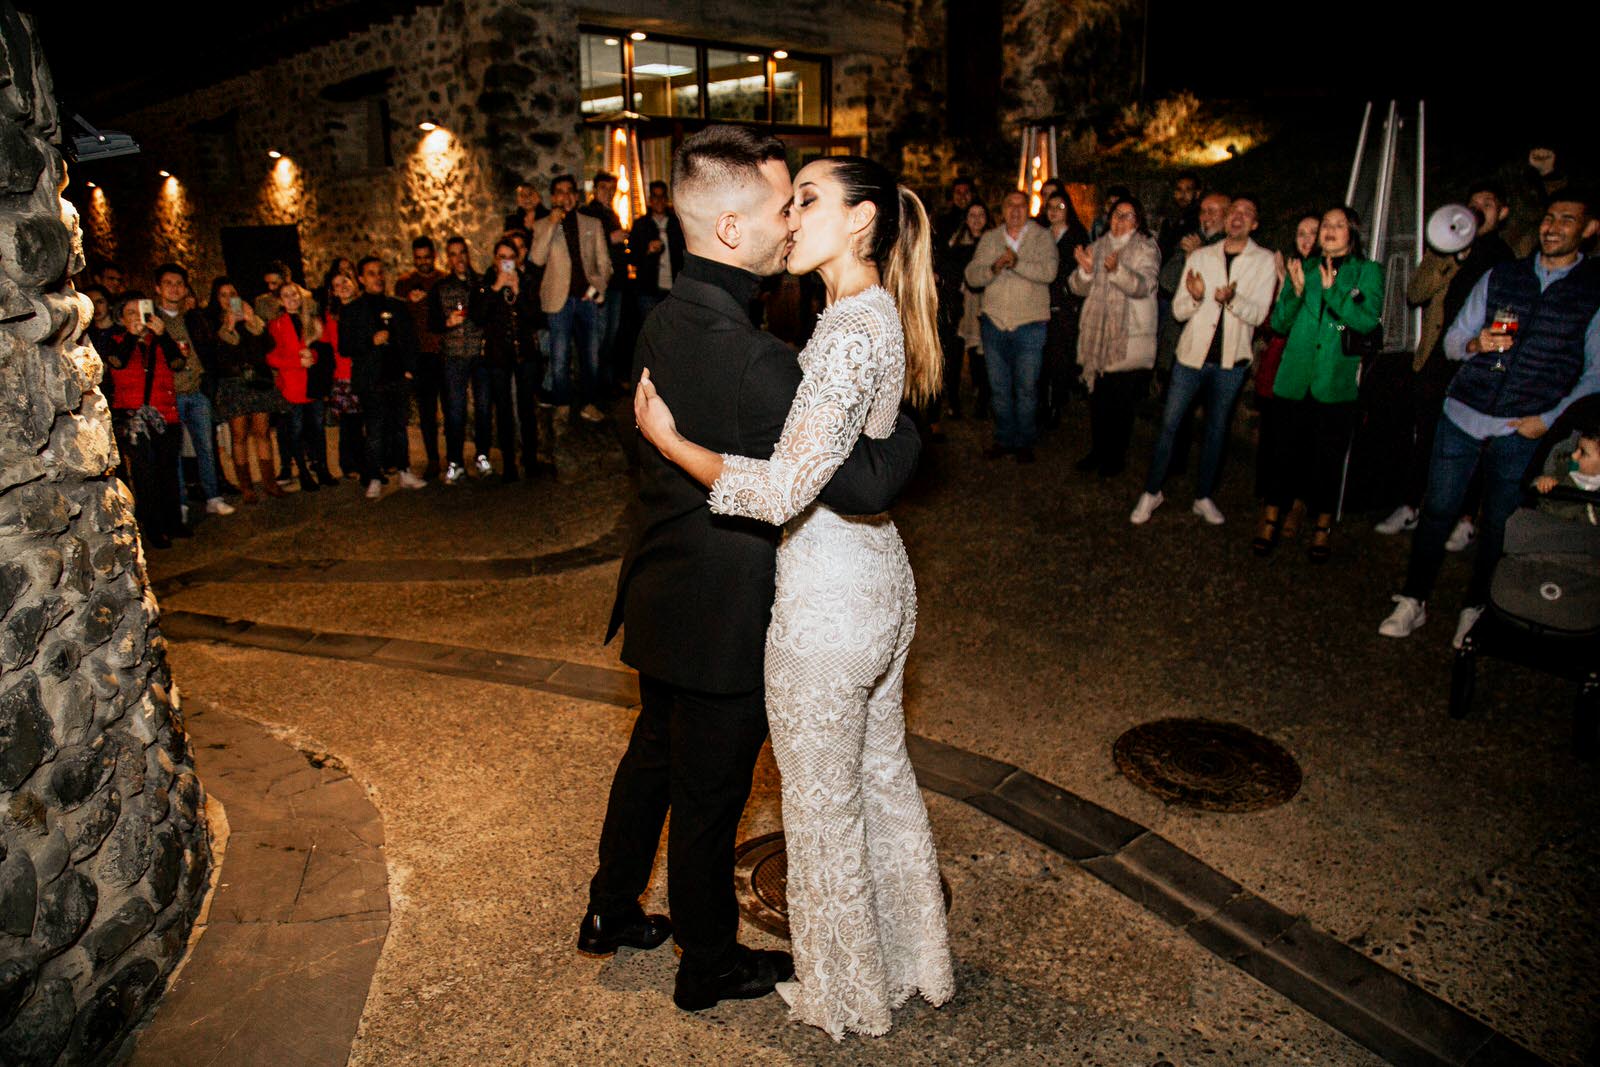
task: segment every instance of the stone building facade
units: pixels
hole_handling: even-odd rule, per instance
[[[27,20],[0,2],[0,1062],[11,1067],[108,1063],[182,955],[200,904],[210,857],[202,793],[177,705],[128,491],[111,473],[116,454],[108,409],[99,389],[101,359],[83,340],[91,306],[65,279],[83,263],[77,213],[60,196],[67,172],[52,142],[59,134],[54,93]]]
[[[1125,60],[1141,9],[1129,0],[1005,0],[997,6],[958,0],[795,0],[778,6],[723,0],[588,0],[435,0],[191,92],[96,121],[134,135],[144,152],[76,193],[91,259],[118,259],[138,275],[163,259],[187,263],[204,279],[223,270],[223,227],[297,224],[307,275],[319,276],[336,255],[376,254],[403,268],[411,235],[463,233],[481,253],[498,234],[516,184],[584,170],[579,91],[579,26],[599,25],[770,49],[796,49],[829,57],[831,105],[827,131],[843,146],[879,157],[915,187],[933,193],[960,170],[1001,182],[1015,169],[1015,142],[1022,118],[1058,113],[1081,116],[1126,102],[1136,83],[1137,65]],[[953,136],[945,117],[950,99],[970,91],[949,61],[969,44],[948,36],[951,12],[960,5],[969,18],[996,19],[993,106],[975,135]]]

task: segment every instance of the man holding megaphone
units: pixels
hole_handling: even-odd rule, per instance
[[[1423,318],[1409,386],[1413,427],[1405,496],[1400,506],[1374,528],[1381,534],[1395,534],[1413,529],[1420,519],[1434,434],[1448,389],[1459,365],[1443,355],[1443,336],[1478,280],[1496,264],[1513,258],[1513,253],[1498,231],[1510,211],[1504,190],[1491,183],[1481,182],[1471,187],[1465,207],[1450,204],[1434,213],[1434,221],[1453,212],[1466,214],[1475,220],[1475,232],[1467,230],[1463,244],[1457,226],[1435,227],[1430,219],[1428,248],[1407,287],[1408,304],[1423,307]],[[1458,552],[1472,543],[1479,493],[1471,490],[1445,547]]]

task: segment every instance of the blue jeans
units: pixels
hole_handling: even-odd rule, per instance
[[[1145,491],[1153,495],[1162,489],[1168,473],[1174,442],[1185,418],[1197,398],[1202,400],[1205,410],[1202,453],[1195,493],[1196,500],[1210,498],[1215,490],[1233,408],[1246,376],[1248,363],[1241,363],[1228,370],[1211,363],[1196,369],[1177,363],[1172,367],[1163,419],[1146,482]]]
[[[326,441],[324,419],[324,402],[319,399],[300,404],[290,404],[284,416],[283,434],[292,459],[297,465],[301,475],[305,476],[326,465]],[[285,474],[290,468],[284,467]]]
[[[606,290],[604,303],[598,306],[597,315],[600,331],[601,378],[598,383],[602,386],[609,386],[611,382],[611,373],[618,357],[614,351],[619,335],[624,304],[629,295],[620,287]]]
[[[464,447],[468,389],[473,373],[473,360],[446,357],[443,361],[443,415],[446,462],[464,466]]]
[[[180,423],[187,429],[195,450],[200,484],[207,501],[220,496],[216,458],[213,408],[208,398],[201,393],[180,394],[176,398],[176,406]],[[187,488],[182,474],[180,457],[179,462],[178,494],[181,507],[187,505]]]
[[[991,391],[995,445],[1004,448],[1032,447],[1037,437],[1037,391],[1048,322],[1023,324],[1012,330],[1001,330],[985,315],[980,318],[983,345]]]
[[[601,373],[600,360],[601,324],[598,313],[600,309],[593,302],[576,297],[569,297],[561,309],[548,317],[549,357],[545,378],[545,392],[548,403],[559,405],[592,403],[597,399]],[[571,384],[571,366],[575,351],[578,368],[578,388],[575,396]]]
[[[1482,509],[1472,578],[1467,591],[1467,605],[1486,604],[1493,571],[1502,553],[1506,521],[1519,504],[1528,468],[1539,442],[1516,433],[1479,440],[1466,433],[1446,415],[1441,415],[1435,433],[1422,515],[1413,537],[1411,553],[1403,594],[1424,602],[1429,599],[1445,554],[1444,544],[1463,511],[1465,497],[1480,462],[1483,468]]]

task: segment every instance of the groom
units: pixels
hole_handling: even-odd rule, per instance
[[[578,949],[605,955],[622,946],[651,949],[673,935],[682,951],[673,1000],[683,1010],[707,1009],[722,1000],[760,998],[793,973],[789,953],[752,950],[738,943],[733,867],[735,833],[750,791],[753,767],[767,732],[763,687],[764,642],[775,593],[775,559],[780,527],[710,514],[705,490],[641,439],[637,533],[622,565],[607,641],[625,624],[622,660],[639,671],[642,708],[612,786]],[[765,459],[772,453],[802,377],[794,352],[753,325],[749,311],[762,278],[782,272],[789,251],[791,182],[781,141],[741,128],[713,126],[687,139],[674,154],[672,187],[689,254],[669,296],[644,323],[635,356],[634,380],[646,366],[684,435],[717,451]],[[903,415],[892,438],[875,442],[864,436],[820,496],[825,505],[842,514],[875,514],[886,510],[914,470],[921,442]],[[645,914],[640,905],[669,807],[668,895],[672,917]]]

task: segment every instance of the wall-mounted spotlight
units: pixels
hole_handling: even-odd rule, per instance
[[[267,154],[270,158],[275,160],[282,158],[282,153],[275,149],[270,149]]]
[[[97,187],[94,182],[90,181],[91,182],[86,182],[86,188],[91,189],[96,189]]]
[[[169,171],[163,169],[158,172],[159,176],[165,179],[173,177]]]
[[[436,124],[430,121],[424,121],[418,124],[419,129],[425,132],[431,132],[439,128]]]

